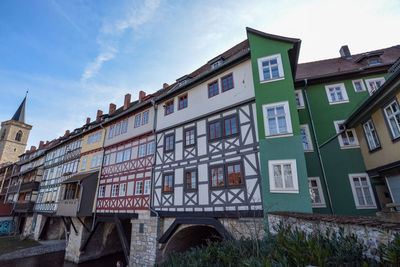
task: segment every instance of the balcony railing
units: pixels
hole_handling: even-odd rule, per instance
[[[79,199],[71,199],[67,200],[63,200],[58,202],[57,215],[62,216],[69,216],[76,217],[77,215],[79,203]]]
[[[34,191],[38,191],[39,190],[40,182],[32,181],[34,182],[30,182],[21,184],[20,192]]]
[[[19,188],[19,184],[14,184],[16,185],[10,185],[8,189],[8,193],[13,193],[18,192]]]
[[[33,212],[33,208],[35,203],[33,202],[16,202],[13,211],[19,213],[26,213]]]

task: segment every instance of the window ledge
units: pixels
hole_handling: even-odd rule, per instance
[[[351,149],[360,148],[360,145],[350,145],[348,146],[341,146],[340,149],[344,150]]]
[[[286,78],[283,77],[279,77],[281,78],[277,78],[268,80],[260,80],[261,85],[262,84],[272,82],[283,80]]]
[[[356,206],[356,209],[377,209],[377,207],[375,206]]]
[[[266,139],[276,138],[283,137],[293,136],[293,133],[285,133],[287,134],[283,134],[271,135],[265,136]]]
[[[312,208],[326,208],[326,204],[312,204]]]
[[[287,193],[298,194],[299,192],[300,191],[296,189],[292,190],[283,190],[275,189],[271,189],[270,192],[273,193]]]
[[[341,104],[345,103],[349,103],[349,100],[343,100],[343,101],[329,102],[330,105]]]
[[[297,106],[298,111],[300,109],[305,109],[305,106]]]

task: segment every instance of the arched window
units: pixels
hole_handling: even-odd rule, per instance
[[[3,140],[4,139],[6,134],[6,130],[4,130],[1,135],[0,140]]]
[[[17,141],[21,141],[22,135],[23,134],[21,130],[17,132],[15,139]]]

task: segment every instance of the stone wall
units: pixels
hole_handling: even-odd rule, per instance
[[[132,219],[131,222],[132,226],[132,230],[130,250],[130,266],[153,266],[157,257],[157,225],[160,230],[160,232],[163,227],[161,218],[157,224],[158,218],[150,216],[150,211],[139,211],[138,214],[138,219]]]
[[[81,224],[77,218],[73,217],[72,219],[77,231],[76,233],[71,226],[70,232],[65,254],[65,260],[70,261],[75,263],[79,263],[98,258],[121,251],[122,247],[114,223],[100,223],[87,245],[85,251],[80,251],[80,249],[91,233]],[[92,224],[92,217],[86,217],[82,221],[90,231]]]
[[[386,244],[392,240],[396,232],[400,234],[400,223],[390,223],[382,221],[376,217],[340,216],[330,215],[314,214],[280,212],[276,212],[268,214],[268,220],[271,233],[275,233],[277,232],[273,229],[282,222],[285,225],[296,227],[301,230],[308,233],[314,233],[317,231],[324,233],[328,230],[336,232],[343,228],[345,234],[355,234],[361,243],[364,244],[367,249],[366,255],[370,257],[375,257],[380,244]]]

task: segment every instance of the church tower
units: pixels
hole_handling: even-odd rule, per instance
[[[14,162],[18,161],[18,156],[24,153],[27,143],[30,131],[32,128],[32,126],[25,123],[25,117],[26,95],[25,97],[17,110],[11,120],[5,121],[1,123],[0,134],[0,164],[7,162]]]

